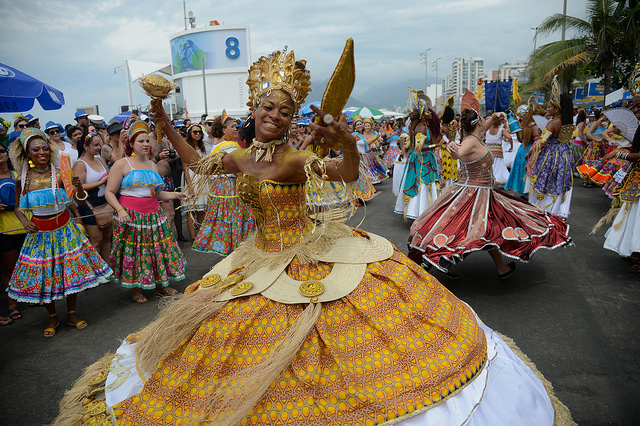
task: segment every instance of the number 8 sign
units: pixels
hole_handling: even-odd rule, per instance
[[[228,37],[225,42],[226,47],[225,51],[225,55],[230,59],[237,59],[240,55],[239,42],[237,38],[235,37]]]

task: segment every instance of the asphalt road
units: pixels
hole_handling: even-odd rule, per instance
[[[539,251],[528,265],[519,263],[515,272],[508,280],[498,281],[493,263],[486,253],[475,253],[455,268],[462,278],[454,282],[433,272],[452,292],[470,305],[487,325],[512,338],[553,384],[557,396],[569,407],[575,420],[582,425],[637,424],[640,414],[640,275],[627,272],[629,261],[603,248],[603,230],[595,237],[588,234],[593,225],[609,207],[609,201],[600,189],[576,186],[573,193],[570,234],[576,247]],[[80,331],[64,324],[66,307],[60,300],[57,304],[63,323],[51,340],[41,337],[48,315],[43,307],[19,304],[24,318],[10,326],[0,328],[0,425],[27,425],[48,424],[57,415],[59,400],[84,368],[107,352],[113,352],[128,333],[139,330],[158,313],[158,300],[142,305],[132,303],[129,291],[109,283],[82,293],[78,298],[78,315],[89,322],[89,327]],[[348,223],[355,226],[364,218],[361,228],[384,236],[406,253],[406,241],[410,224],[394,212],[390,179],[376,186],[379,194]],[[193,252],[187,243],[181,243],[188,262],[187,279],[174,286],[181,290],[200,277],[222,257]],[[7,312],[5,299],[0,302],[0,312]]]

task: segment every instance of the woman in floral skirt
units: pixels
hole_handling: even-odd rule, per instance
[[[125,157],[115,162],[110,171],[105,195],[109,203],[116,211],[116,220],[114,226],[113,246],[110,258],[110,263],[114,271],[115,282],[133,290],[132,298],[137,303],[147,302],[142,290],[154,290],[161,295],[172,295],[178,292],[169,286],[169,282],[184,279],[185,261],[183,255],[168,226],[166,217],[159,205],[159,201],[178,199],[185,199],[186,195],[180,193],[161,191],[165,184],[155,169],[155,165],[148,157],[151,148],[147,122],[138,121],[131,124],[128,137],[125,141]],[[115,197],[118,190],[121,194],[119,199]]]
[[[235,174],[226,174],[213,179],[209,196],[209,205],[205,216],[192,247],[195,251],[211,252],[223,255],[228,255],[244,241],[255,228],[255,221],[248,206],[242,203],[237,194]],[[237,133],[234,120],[223,111],[222,115],[214,120],[212,126],[212,133],[216,140],[213,146],[212,154],[233,152],[240,147],[238,143],[232,139]]]
[[[45,305],[50,318],[43,334],[47,338],[54,336],[60,322],[57,315],[54,300],[65,298],[67,303],[67,323],[79,329],[87,327],[88,323],[76,316],[77,293],[98,285],[98,279],[108,276],[111,272],[110,268],[106,265],[70,216],[70,210],[78,217],[78,212],[63,187],[62,180],[53,166],[58,158],[57,146],[40,129],[29,128],[22,131],[20,138],[11,145],[11,161],[21,173],[16,189],[18,206],[16,215],[28,233],[21,251],[7,290],[9,297],[18,301]],[[72,180],[76,188],[75,199],[82,203],[88,197],[78,178]],[[25,216],[25,211],[33,214],[31,220]]]

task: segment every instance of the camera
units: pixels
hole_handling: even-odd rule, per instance
[[[175,149],[171,148],[170,149],[166,149],[163,151],[168,151],[169,155],[169,159],[173,160],[177,158],[177,155]]]

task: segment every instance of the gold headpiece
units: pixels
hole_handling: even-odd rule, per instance
[[[421,118],[424,113],[430,109],[432,104],[430,98],[421,90],[417,91],[411,88],[407,88],[410,92],[411,98],[412,103],[415,109],[417,109]]]
[[[560,88],[558,80],[557,75],[554,75],[552,82],[550,98],[550,102],[555,106],[560,109]]]
[[[629,88],[632,94],[632,96],[640,96],[640,62],[638,62],[635,67],[634,70],[631,75],[629,81]]]
[[[310,89],[310,73],[305,69],[306,61],[304,60],[296,61],[294,51],[287,53],[286,48],[282,51],[278,51],[270,55],[269,57],[263,56],[250,67],[247,83],[250,93],[250,99],[247,105],[254,111],[258,105],[259,100],[262,95],[273,90],[281,90],[287,93],[292,99],[295,105],[296,111],[304,101]]]

